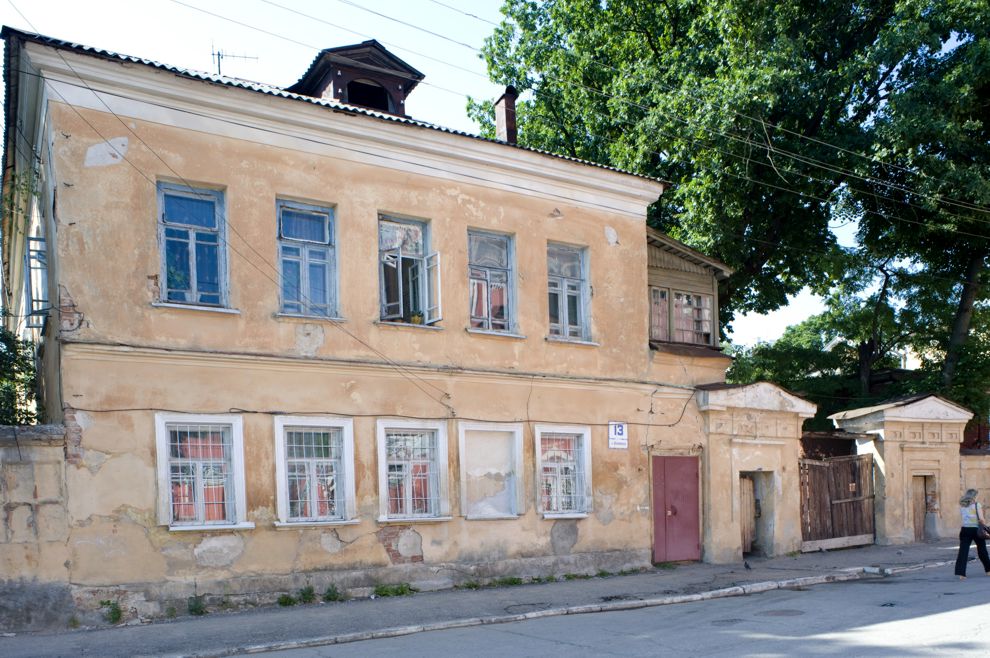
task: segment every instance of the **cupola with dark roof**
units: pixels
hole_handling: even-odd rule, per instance
[[[341,102],[406,117],[404,101],[415,86],[424,78],[423,74],[390,52],[374,39],[357,44],[326,49],[320,52],[300,80],[286,90],[293,93]]]

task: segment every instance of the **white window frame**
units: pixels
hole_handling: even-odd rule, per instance
[[[478,229],[468,228],[468,275],[469,297],[469,327],[471,331],[476,331],[506,334],[512,334],[517,331],[516,310],[516,287],[515,240],[513,235]],[[471,262],[471,235],[478,235],[498,238],[506,241],[506,248],[507,268],[501,268],[492,266],[476,265]],[[491,271],[504,271],[506,275],[505,329],[493,329],[491,314],[491,282],[490,277]],[[485,272],[485,280],[487,301],[486,306],[487,317],[477,319],[484,321],[484,327],[474,327],[473,305],[470,305],[470,296],[473,289],[473,280],[478,277],[472,276],[472,270],[480,270]]]
[[[229,308],[229,277],[227,255],[225,192],[221,190],[202,187],[191,187],[186,185],[159,181],[157,185],[157,216],[160,262],[160,303],[211,308]],[[219,304],[214,304],[198,301],[201,292],[197,289],[195,259],[190,259],[190,295],[194,299],[180,300],[169,300],[167,246],[166,230],[170,227],[191,232],[215,233],[217,237],[218,281]],[[214,214],[218,223],[215,229],[165,222],[165,195],[182,196],[198,199],[209,198],[214,204]],[[195,241],[189,240],[190,250],[194,249]]]
[[[422,316],[422,325],[434,325],[442,320],[442,304],[441,261],[439,252],[431,252],[431,222],[380,213],[378,222],[379,260],[380,322],[411,324],[405,317],[404,309],[406,293],[401,266],[404,259],[417,262],[419,266],[419,277],[416,283],[422,307],[419,311]],[[416,225],[421,227],[423,244],[423,256],[404,255],[401,248],[381,249],[380,236],[382,222]],[[386,293],[386,267],[397,268],[398,302],[389,302]],[[388,308],[396,304],[400,307],[397,312]]]
[[[534,439],[536,475],[535,485],[536,503],[536,510],[546,519],[570,518],[586,518],[593,510],[593,496],[591,446],[591,430],[589,426],[537,424],[534,428]],[[542,436],[548,433],[576,434],[581,436],[580,465],[583,472],[584,484],[584,509],[562,512],[547,511],[543,509],[541,484],[543,467],[542,458]]]
[[[591,296],[589,260],[587,247],[551,242],[547,243],[547,255],[548,317],[548,334],[551,339],[560,341],[586,342],[591,340],[590,331],[591,324],[590,319]],[[580,258],[581,275],[580,279],[549,274],[549,253],[552,248],[562,249],[576,252]],[[569,311],[567,302],[568,292],[568,284],[577,284],[579,291],[579,312],[582,320],[578,326],[581,335],[577,336],[569,335],[570,320],[568,316]],[[557,284],[556,292],[559,296],[558,303],[558,323],[549,322],[549,295],[552,290],[552,282]]]
[[[158,493],[158,515],[159,525],[168,526],[170,531],[208,531],[250,529],[255,527],[255,523],[247,521],[247,513],[243,448],[243,420],[240,415],[234,414],[207,415],[157,412],[155,417]],[[171,489],[168,424],[188,425],[229,425],[231,432],[231,472],[229,476],[233,478],[234,504],[234,520],[229,523],[191,524],[171,524]]]
[[[376,435],[378,471],[379,508],[378,521],[383,523],[394,522],[427,522],[446,521],[451,519],[450,512],[448,480],[449,465],[448,461],[447,424],[443,421],[433,421],[383,418],[376,421]],[[389,430],[412,431],[421,430],[434,431],[436,435],[437,447],[436,451],[437,469],[437,514],[432,516],[390,516],[388,512],[388,468],[386,444],[386,436]]]
[[[522,515],[525,510],[524,484],[522,479],[523,469],[523,424],[517,423],[459,422],[458,427],[458,442],[460,466],[460,514],[469,520],[498,519],[515,519]],[[513,509],[508,515],[469,515],[467,496],[466,433],[470,431],[513,433],[513,461],[512,486],[514,490],[512,495]]]
[[[334,207],[301,202],[281,198],[276,200],[276,214],[278,242],[280,313],[286,315],[319,318],[339,318],[338,302],[339,298],[338,268],[336,248],[336,220]],[[325,216],[325,241],[317,242],[284,236],[282,228],[282,213],[284,209],[294,210]],[[327,297],[327,314],[314,313],[311,308],[313,303],[309,296],[309,266],[311,249],[325,249],[329,255],[326,261],[327,271],[326,291]],[[300,263],[300,301],[291,303],[298,304],[302,307],[301,311],[286,310],[284,275],[284,264],[286,260],[296,261]],[[283,247],[300,249],[300,257],[284,256]]]
[[[354,439],[352,419],[329,416],[303,416],[279,415],[274,417],[274,429],[275,445],[277,526],[322,526],[343,525],[357,523],[356,496],[354,469]],[[289,517],[289,500],[285,430],[296,427],[340,430],[342,434],[342,451],[343,485],[342,490],[344,512],[341,518],[295,520]]]

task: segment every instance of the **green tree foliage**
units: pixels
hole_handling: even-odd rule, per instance
[[[24,425],[36,423],[37,419],[35,408],[35,369],[33,353],[33,344],[29,341],[22,340],[5,328],[0,327],[0,425]]]
[[[990,199],[987,121],[990,68],[990,6],[983,0],[722,0],[714,3],[697,0],[505,0],[502,20],[483,49],[492,79],[524,92],[518,110],[520,143],[664,178],[676,184],[654,208],[649,221],[666,232],[730,264],[736,271],[720,294],[722,323],[729,323],[737,311],[771,311],[804,286],[826,296],[849,284],[850,272],[861,281],[831,302],[830,321],[840,323],[853,347],[857,396],[894,345],[912,342],[941,368],[940,390],[953,391],[979,346],[967,346],[973,319],[983,300]],[[859,222],[861,250],[840,249],[830,227],[851,219]],[[469,112],[493,135],[490,101],[470,101]],[[863,292],[879,285],[883,295]]]

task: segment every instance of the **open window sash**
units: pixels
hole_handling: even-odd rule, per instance
[[[402,257],[400,248],[381,250],[380,255],[380,293],[381,305],[380,314],[382,320],[401,320],[403,315],[403,278],[401,269]],[[393,281],[395,285],[389,286],[388,281]]]
[[[434,252],[425,257],[425,268],[427,276],[427,288],[425,316],[425,324],[432,324],[442,319],[441,293],[440,256],[438,252]]]

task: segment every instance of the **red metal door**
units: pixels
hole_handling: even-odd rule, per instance
[[[652,457],[654,537],[653,562],[700,560],[698,457]]]

